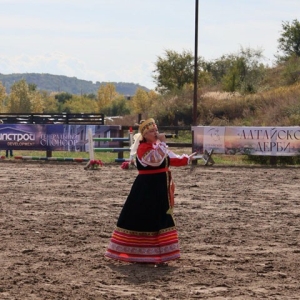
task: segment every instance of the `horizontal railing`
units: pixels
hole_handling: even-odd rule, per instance
[[[191,126],[159,126],[159,131],[161,132],[165,132],[175,134],[178,136],[176,137],[180,137],[180,132],[183,131],[191,131]],[[169,138],[168,143],[169,147],[173,147],[178,148],[182,147],[184,148],[188,148],[188,147],[192,148],[192,142],[177,142],[176,139],[178,138],[174,137],[170,139]],[[126,136],[130,128],[130,127],[135,131],[137,132],[139,127],[137,126],[123,126],[121,127],[120,136]],[[125,146],[126,142],[126,140],[124,143]]]
[[[28,114],[10,113],[8,114],[0,114],[0,120],[7,124],[64,124],[99,125],[104,125],[104,114],[86,114],[74,113],[50,114],[52,113],[46,114]]]

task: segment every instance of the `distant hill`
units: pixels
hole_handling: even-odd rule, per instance
[[[75,77],[69,77],[61,75],[57,75],[33,73],[21,73],[11,74],[5,75],[0,73],[0,80],[5,87],[7,92],[9,94],[11,85],[18,81],[25,79],[28,84],[36,84],[38,90],[43,90],[51,92],[65,92],[73,94],[97,94],[97,91],[101,85],[107,84],[108,82],[98,82],[94,83],[90,81],[78,79]],[[108,83],[114,84],[118,93],[127,96],[131,96],[135,94],[137,89],[140,88],[149,91],[149,89],[143,86],[137,85],[139,84],[120,82],[110,82]]]

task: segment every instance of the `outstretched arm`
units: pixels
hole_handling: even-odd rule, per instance
[[[170,165],[173,166],[184,166],[190,163],[190,162],[197,153],[196,152],[190,155],[185,154],[181,155],[178,155],[173,152],[170,150],[168,150],[168,154],[170,158]]]

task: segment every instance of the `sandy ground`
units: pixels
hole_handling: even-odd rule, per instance
[[[300,299],[300,238],[300,168],[224,167],[220,166],[206,167],[200,165],[193,167],[172,168],[176,186],[176,202],[175,215],[179,232],[182,258],[169,264],[165,269],[141,265],[120,263],[106,259],[104,253],[122,206],[136,175],[136,170],[122,170],[119,165],[104,165],[100,171],[84,171],[83,164],[73,163],[37,162],[14,162],[0,162],[0,198],[0,263],[0,299],[18,300],[37,299],[64,299],[79,300],[91,299],[290,299]]]

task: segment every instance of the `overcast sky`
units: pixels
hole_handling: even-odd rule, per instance
[[[152,77],[157,56],[164,56],[165,50],[173,50],[181,54],[185,49],[194,53],[195,31],[195,0],[46,0],[0,0],[0,74],[21,73],[45,73],[75,77],[86,80],[112,82],[130,82],[143,85],[151,89],[155,87]],[[277,48],[283,21],[291,22],[295,19],[299,20],[300,0],[199,0],[198,45],[198,55],[207,60],[217,59],[226,54],[237,53],[242,48],[262,49],[266,64],[272,65]]]

